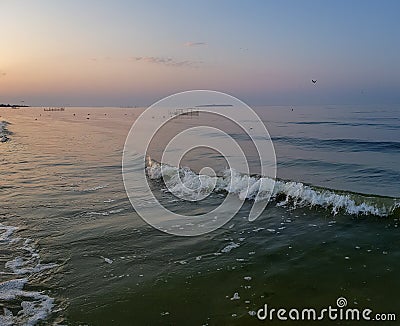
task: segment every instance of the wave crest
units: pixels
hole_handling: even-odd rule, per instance
[[[231,169],[224,170],[221,176],[213,177],[197,174],[188,168],[179,168],[157,162],[148,158],[146,162],[146,172],[149,179],[166,181],[164,179],[168,178],[168,184],[173,186],[173,193],[185,192],[185,188],[194,189],[198,191],[190,194],[194,197],[190,200],[200,200],[204,198],[203,193],[210,191],[210,187],[214,187],[213,192],[220,192],[237,194],[240,200],[249,200],[260,201],[269,198],[279,206],[284,206],[293,209],[301,207],[319,207],[327,210],[334,215],[341,213],[352,215],[370,215],[384,217],[400,214],[400,201],[396,198],[364,195],[356,193],[323,188],[305,184],[300,182],[281,180],[276,180],[272,194],[270,193],[271,185],[275,180],[267,177],[255,176],[240,173]]]

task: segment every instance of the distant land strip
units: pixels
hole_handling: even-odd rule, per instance
[[[203,104],[205,105],[200,105],[194,106],[198,108],[201,107],[231,107],[234,105],[230,104]]]
[[[31,107],[28,105],[23,105],[7,104],[0,104],[0,107],[9,107],[13,108],[20,107]]]

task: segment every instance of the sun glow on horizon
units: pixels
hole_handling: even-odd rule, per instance
[[[398,55],[400,46],[396,39],[400,25],[394,13],[400,6],[397,2],[360,1],[357,14],[353,12],[351,4],[341,1],[329,4],[287,1],[280,3],[255,2],[252,6],[233,4],[227,8],[228,2],[183,5],[175,0],[167,7],[153,3],[135,3],[120,1],[113,3],[68,1],[4,1],[0,5],[4,17],[1,38],[4,45],[0,57],[0,102],[17,102],[22,98],[33,105],[62,104],[66,102],[77,105],[128,104],[148,104],[165,95],[189,89],[212,89],[224,91],[259,104],[291,103],[376,102],[399,102],[400,72]],[[318,79],[318,85],[310,84],[312,77]],[[208,17],[207,25],[201,17]]]

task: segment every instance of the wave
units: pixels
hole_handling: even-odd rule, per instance
[[[335,126],[364,127],[372,127],[386,129],[396,130],[400,129],[400,125],[396,124],[392,124],[373,122],[350,122],[330,121],[292,121],[288,122],[284,122],[288,124],[301,125],[330,125]],[[392,122],[393,120],[394,119],[389,120]]]
[[[149,158],[146,162],[146,173],[149,179],[167,181],[170,189],[174,194],[181,195],[190,200],[201,200],[211,191],[237,194],[240,200],[247,200],[260,201],[269,198],[279,206],[287,207],[292,209],[306,207],[319,207],[325,209],[334,215],[341,213],[357,216],[362,215],[370,215],[384,217],[400,215],[400,199],[395,198],[361,194],[324,188],[293,181],[281,180],[276,180],[272,193],[270,193],[272,178],[244,174],[228,169],[222,172],[221,176],[213,177],[197,174],[188,168],[179,168],[157,162]]]
[[[333,147],[337,151],[341,152],[345,151],[356,152],[388,152],[392,153],[400,150],[400,142],[392,141],[374,141],[351,139],[324,139],[305,137],[292,137],[285,136],[281,137],[274,137],[271,139],[275,142],[289,144],[309,148],[315,150],[316,148],[321,149],[325,149],[332,150]]]
[[[42,263],[39,252],[32,239],[19,237],[14,234],[18,229],[17,227],[6,225],[0,223],[0,244],[5,252],[9,252],[15,257],[5,263],[5,268],[10,272],[0,272],[1,277],[17,277],[0,282],[0,303],[3,309],[3,313],[0,317],[0,325],[34,325],[41,321],[45,320],[51,313],[54,306],[54,299],[46,294],[42,292],[31,290],[25,290],[25,285],[29,286],[29,280],[36,277],[46,270],[50,270],[58,266],[58,264],[52,263]]]
[[[6,142],[10,140],[9,136],[11,133],[7,128],[7,126],[10,124],[6,121],[0,121],[0,143],[2,143]]]
[[[108,187],[108,184],[103,184],[105,185],[100,185],[89,188],[87,188],[80,191],[84,192],[91,192],[103,189],[104,188]]]
[[[13,325],[35,325],[39,322],[44,320],[51,312],[53,305],[54,299],[40,292],[34,291],[27,291],[23,290],[24,286],[28,283],[28,278],[24,278],[20,279],[14,279],[0,283],[0,301],[10,302],[11,303],[20,302],[21,308],[15,316],[11,309],[3,306],[4,315],[0,315],[0,324],[12,326]]]

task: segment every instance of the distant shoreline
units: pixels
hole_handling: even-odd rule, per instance
[[[23,105],[7,104],[0,104],[0,107],[14,108],[25,107],[31,107],[28,105]]]

